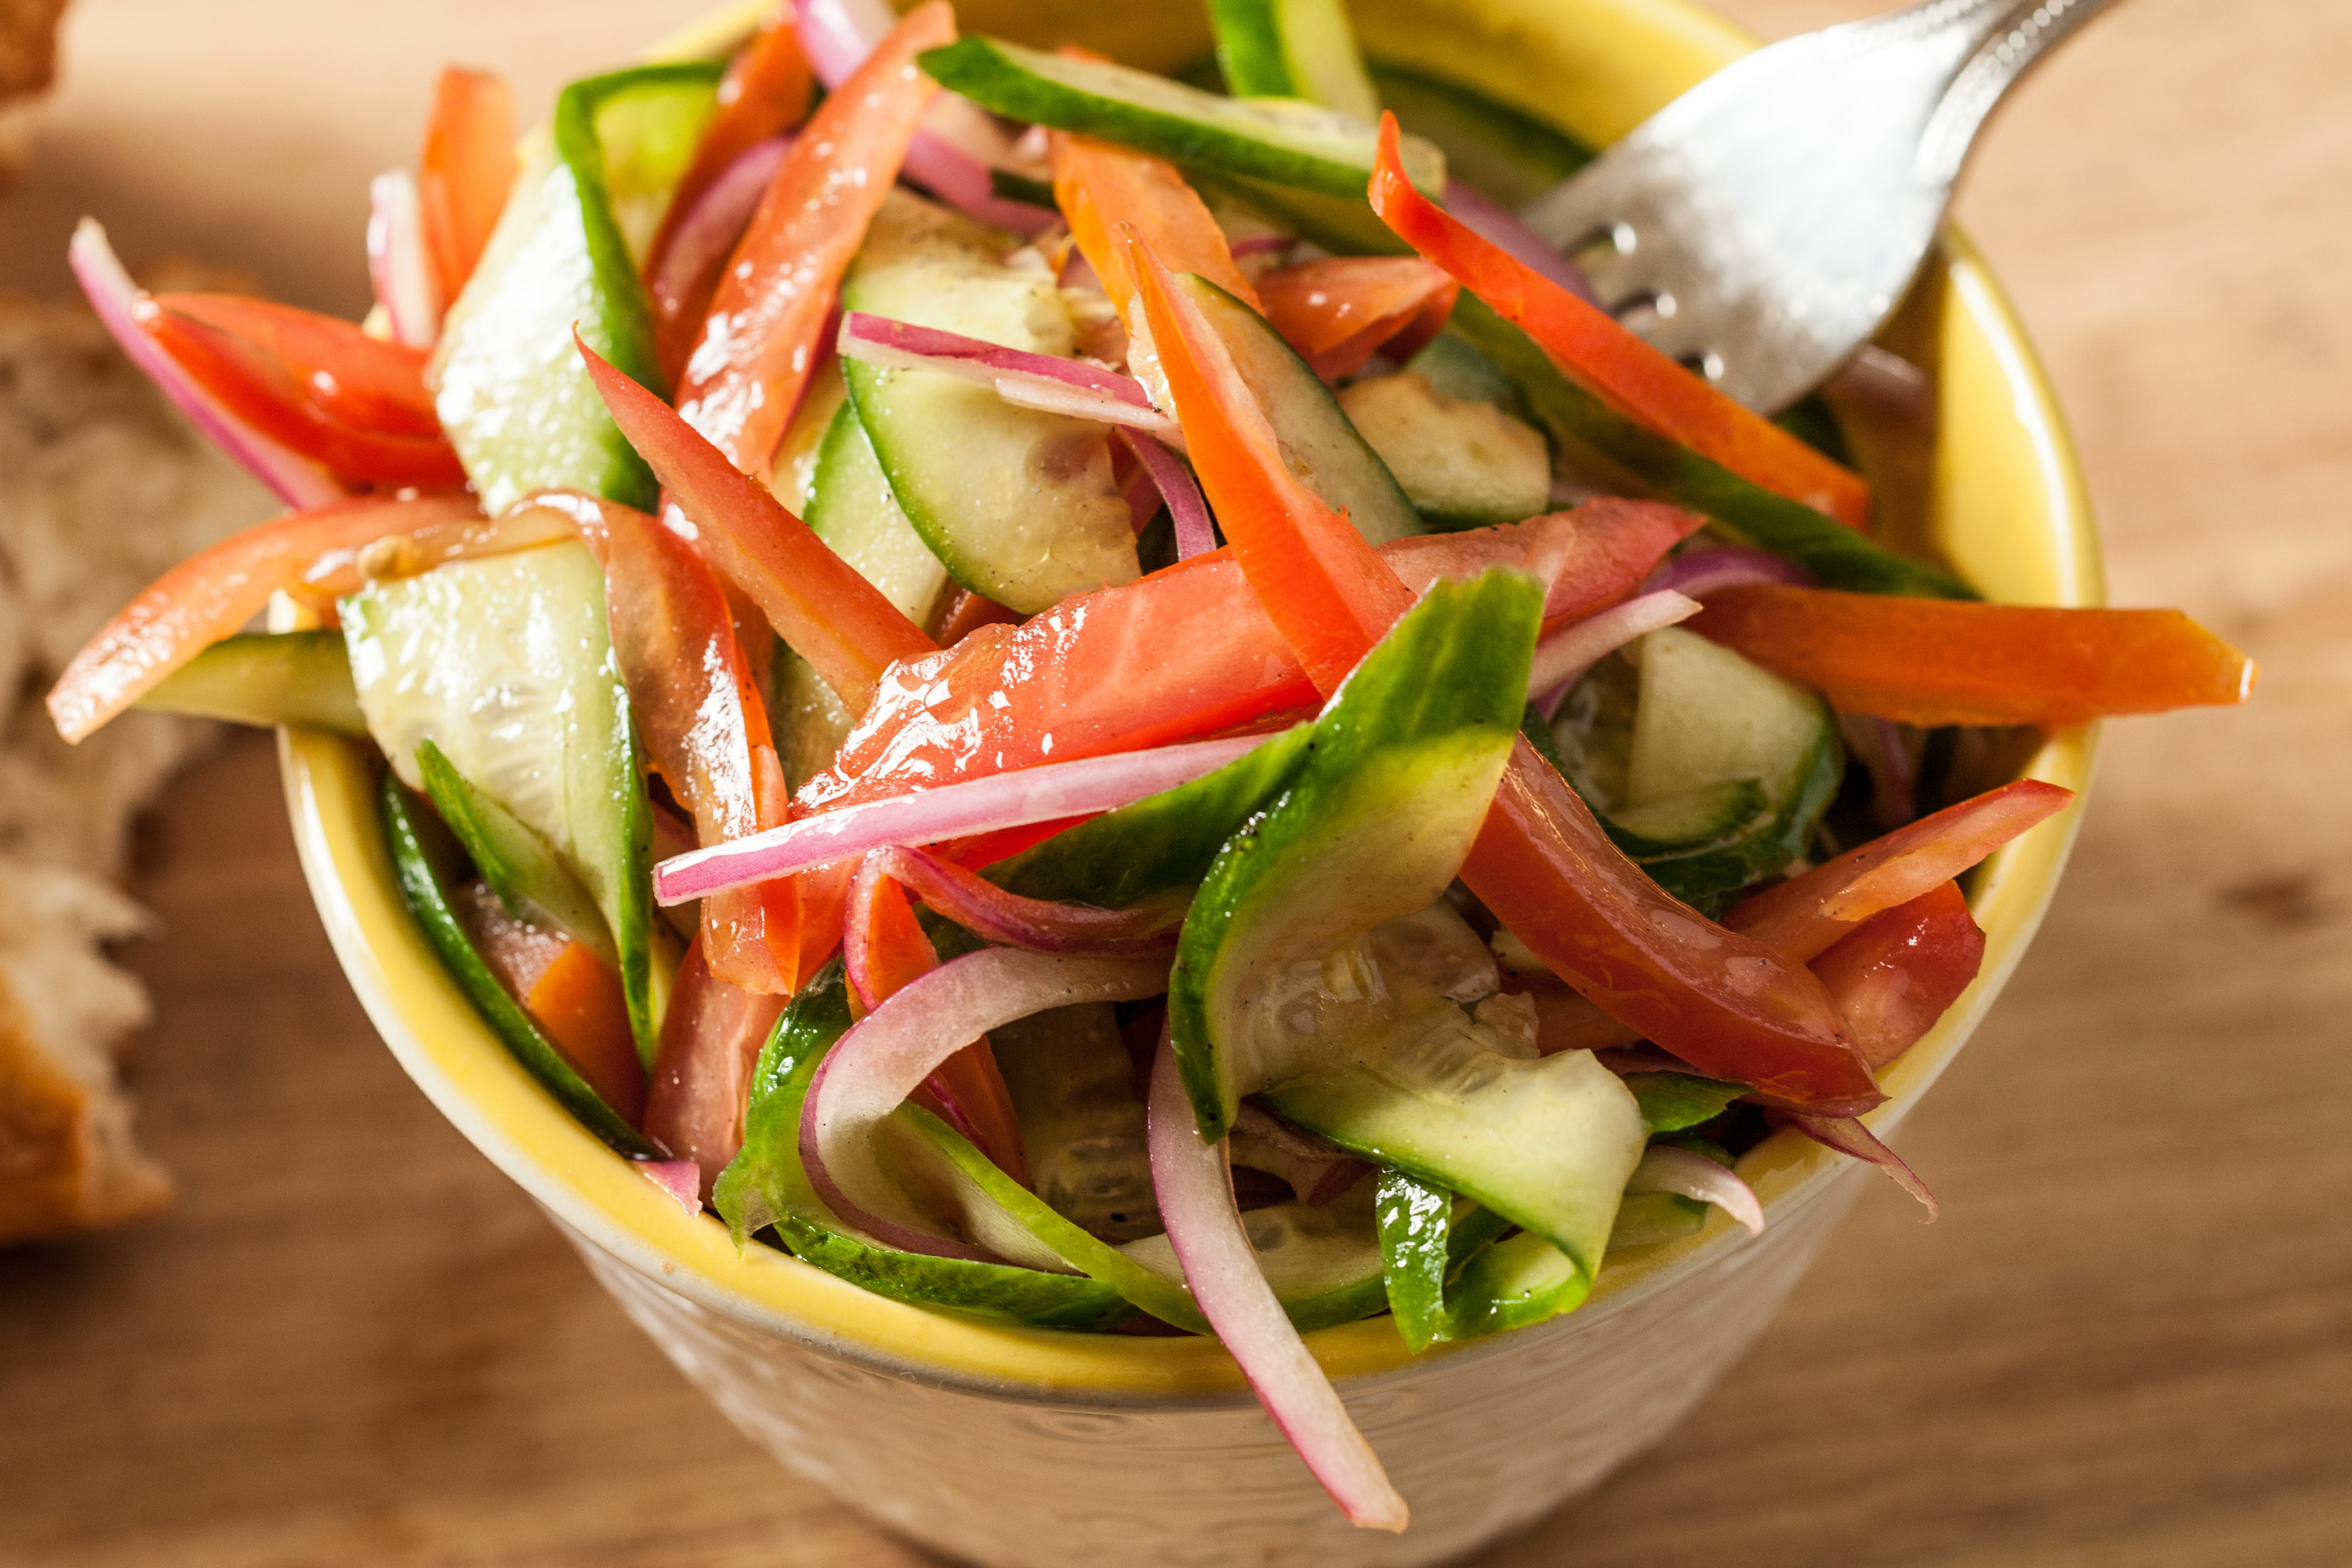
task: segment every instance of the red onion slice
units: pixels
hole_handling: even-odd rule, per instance
[[[1835,1151],[1874,1164],[1927,1209],[1926,1223],[1931,1223],[1939,1215],[1939,1204],[1929,1188],[1905,1162],[1856,1119],[1849,1117],[1825,1117],[1789,1111],[1774,1111],[1774,1119],[1784,1121],[1817,1142]]]
[[[691,1215],[699,1215],[701,1208],[699,1191],[700,1174],[697,1162],[690,1160],[637,1161],[636,1166],[647,1178],[676,1200]]]
[[[1172,431],[1175,424],[1154,407],[1140,383],[1081,360],[1025,352],[913,323],[853,311],[845,315],[836,343],[841,356],[887,367],[921,369],[950,374],[992,390],[1009,403],[1149,431]]]
[[[419,195],[415,178],[407,170],[394,170],[377,175],[370,184],[371,212],[366,235],[371,277],[376,299],[386,311],[394,341],[410,348],[430,349],[437,338],[444,306],[437,275],[425,248]]]
[[[1756,1236],[1765,1229],[1765,1215],[1753,1192],[1735,1172],[1696,1152],[1677,1148],[1653,1146],[1647,1150],[1624,1187],[1626,1194],[1672,1193],[1717,1206]]]
[[[1214,531],[1205,500],[1189,466],[1150,432],[1130,428],[1120,433],[1170,509],[1179,560],[1216,549]]]
[[[830,89],[837,89],[858,67],[896,24],[895,15],[884,0],[802,0],[795,7],[794,24],[796,38],[814,73]]]
[[[1814,581],[1809,573],[1794,563],[1763,551],[1737,546],[1722,546],[1691,551],[1667,559],[1654,572],[1644,586],[1645,591],[1671,589],[1700,600],[1717,589],[1739,584],[1760,583],[1806,586]]]
[[[647,288],[658,314],[667,300],[685,302],[717,277],[747,228],[777,169],[792,146],[793,137],[789,133],[756,142],[743,151],[703,190],[676,228]]]
[[[890,845],[870,853],[859,873],[890,877],[942,915],[991,942],[1042,952],[1087,957],[1132,957],[1172,953],[1181,912],[1171,909],[1112,910],[1025,898],[1003,889],[978,874],[930,852],[908,846]]]
[[[1230,243],[1229,253],[1237,260],[1254,255],[1286,252],[1298,244],[1297,237],[1269,233],[1244,237]]]
[[[1087,1003],[1134,1000],[1160,994],[1167,988],[1167,958],[1081,959],[991,948],[951,961],[908,984],[843,1036],[817,1069],[805,1101],[799,1136],[803,1163],[820,1196],[842,1219],[900,1249],[994,1262],[981,1249],[933,1237],[887,1216],[886,1210],[903,1209],[876,1156],[872,1136],[887,1118],[950,1057],[991,1031],[1045,1009]]]
[[[1581,269],[1524,223],[1517,215],[1480,192],[1457,181],[1448,182],[1443,202],[1447,211],[1469,228],[1542,276],[1591,304],[1601,304]]]
[[[1647,593],[1562,628],[1536,647],[1528,689],[1531,696],[1570,685],[1597,661],[1644,634],[1688,618],[1702,607],[1696,600],[1672,590]]]
[[[156,309],[148,294],[134,283],[109,244],[104,229],[93,218],[81,219],[68,248],[69,264],[98,315],[124,353],[219,447],[267,486],[291,510],[312,510],[347,500],[347,492],[322,468],[247,424],[225,407],[156,342],[140,324],[140,313]]]
[[[793,873],[889,845],[931,843],[1108,810],[1200,778],[1265,742],[1267,735],[1198,742],[1038,766],[826,812],[662,862],[655,871],[656,898],[671,905],[730,888]]]
[[[1147,1138],[1155,1194],[1167,1235],[1196,1303],[1250,1383],[1270,1417],[1349,1519],[1359,1527],[1402,1531],[1409,1510],[1264,1278],[1234,1200],[1227,1143],[1203,1142],[1164,1028],[1151,1071]]]

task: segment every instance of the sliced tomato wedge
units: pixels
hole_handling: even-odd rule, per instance
[[[1612,316],[1544,277],[1448,215],[1412,186],[1400,162],[1398,128],[1393,115],[1383,115],[1378,163],[1368,191],[1371,205],[1391,229],[1534,340],[1564,373],[1621,412],[1757,484],[1860,529],[1869,522],[1869,491],[1862,477],[1824,457],[1782,428],[1746,408],[1621,325]]]
[[[1611,1015],[1704,1071],[1747,1083],[1771,1100],[1822,1113],[1851,1114],[1883,1100],[1818,980],[1802,964],[1716,925],[1665,893],[1609,840],[1583,803],[1519,737],[1490,814],[1460,873],[1467,886],[1563,980]],[[1129,255],[1192,461],[1254,591],[1321,691],[1332,690],[1413,597],[1376,550],[1288,473],[1265,419],[1213,329],[1154,256],[1138,245]]]
[[[1920,725],[2070,724],[2098,717],[2156,712],[2189,706],[2237,704],[2250,698],[2258,674],[2254,662],[2178,610],[2041,607],[1906,598],[1772,584],[1743,584],[1717,591],[1688,626],[1790,679],[1817,688],[1838,709]]]
[[[1402,363],[1443,331],[1461,285],[1436,265],[1417,257],[1333,257],[1298,264],[1266,274],[1256,285],[1266,319],[1326,382],[1356,374],[1375,353],[1385,352],[1391,361]]]
[[[889,189],[937,87],[914,66],[916,55],[956,40],[953,12],[944,0],[929,0],[907,16],[838,90],[827,95],[785,157],[727,268],[681,379],[676,404],[685,419],[746,472],[764,473],[819,357],[820,339],[842,276]]]
[[[472,274],[498,223],[517,176],[516,135],[511,95],[504,79],[492,74],[449,67],[437,79],[419,163],[418,188],[425,248],[440,282],[442,300],[454,303]]]
[[[646,1106],[643,1131],[675,1158],[693,1160],[699,1171],[700,1194],[707,1202],[719,1174],[740,1149],[752,1075],[758,1055],[785,1004],[782,996],[742,989],[716,977],[706,963],[698,932],[681,963],[665,1018]]]
[[[566,511],[603,567],[612,642],[637,732],[673,795],[693,816],[699,843],[706,847],[782,826],[791,818],[789,796],[760,691],[736,642],[728,599],[714,572],[690,542],[642,511],[574,492],[541,492],[542,502]],[[781,879],[730,889],[702,900],[700,942],[713,978],[761,994],[789,994],[797,984],[801,942],[797,882]]]
[[[467,482],[457,454],[441,431],[422,385],[422,353],[368,338],[354,326],[293,308],[215,295],[152,297],[132,306],[133,318],[164,352],[236,416],[350,484],[439,489]]]
[[[580,342],[578,348],[604,400],[626,438],[651,467],[672,503],[690,521],[710,562],[761,608],[780,637],[811,664],[852,712],[864,710],[890,666],[933,652],[937,647],[903,613],[719,448],[657,397]]]
[[[60,734],[71,743],[87,737],[209,646],[236,632],[263,609],[276,591],[297,588],[314,563],[416,533],[433,533],[468,520],[480,521],[471,495],[446,495],[397,500],[359,499],[274,519],[205,550],[171,569],[116,614],[70,660],[47,696],[47,708]]]
[[[1811,965],[1843,1016],[1863,1055],[1875,1070],[1892,1062],[1929,1030],[1979,973],[1986,947],[1985,935],[1975,922],[1956,881],[1946,881],[1922,896],[1874,916],[1814,959]]]
[[[866,856],[851,883],[843,938],[845,967],[856,1009],[862,1016],[914,980],[938,967],[939,960],[902,889],[880,870],[880,861]],[[955,1128],[1007,1173],[1026,1186],[1030,1180],[1023,1135],[991,1043],[983,1037],[946,1059],[909,1097]]]

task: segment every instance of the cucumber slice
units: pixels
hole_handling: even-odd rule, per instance
[[[769,1225],[795,1257],[877,1294],[986,1321],[1066,1328],[1102,1328],[1133,1317],[1134,1308],[1114,1289],[1093,1279],[1015,1267],[919,1256],[881,1247],[843,1227],[818,1199],[800,1162],[798,1132],[805,1093],[824,1056],[850,1025],[848,996],[837,959],[793,997],[763,1048],[754,1071],[741,1150],[717,1182],[712,1205],[728,1220],[739,1246]]]
[[[418,576],[374,584],[341,601],[343,629],[358,700],[371,732],[404,783],[423,789],[416,749],[430,739],[459,773],[547,841],[562,866],[588,889],[611,934],[640,1053],[654,1049],[667,975],[656,975],[649,862],[651,816],[624,689],[608,642],[601,572],[584,545],[564,542],[506,555],[451,563]]]
[[[902,510],[853,403],[842,402],[819,449],[814,486],[804,518],[811,530],[919,626],[933,625],[951,585],[949,573]]]
[[[1446,1300],[1446,1284],[1465,1261],[1502,1235],[1509,1225],[1491,1211],[1466,1205],[1445,1188],[1393,1168],[1381,1173],[1377,1189],[1377,1216],[1383,1263],[1385,1294],[1401,1337],[1416,1354],[1436,1342],[1465,1337]]]
[[[1171,983],[1170,1016],[1177,1058],[1205,1137],[1222,1137],[1241,1096],[1338,1062],[1314,1058],[1350,1047],[1345,1038],[1284,1028],[1286,994],[1301,974],[1310,985],[1333,955],[1382,924],[1425,910],[1450,884],[1484,819],[1517,731],[1541,604],[1540,589],[1523,574],[1491,571],[1470,582],[1440,582],[1368,654],[1318,720],[1308,754],[1272,807],[1253,817],[1220,849],[1183,928]]]
[[[1650,1072],[1626,1075],[1625,1086],[1633,1093],[1646,1126],[1652,1134],[1677,1132],[1713,1119],[1750,1090],[1745,1085],[1674,1072]]]
[[[1453,400],[1487,403],[1524,422],[1528,409],[1512,384],[1497,368],[1459,336],[1445,331],[1433,339],[1410,361],[1405,368],[1423,377],[1437,395]]]
[[[1210,12],[1223,76],[1230,92],[1242,97],[1294,98],[1320,105],[1364,123],[1377,122],[1381,108],[1340,0],[1211,0]]]
[[[1051,1208],[1092,1235],[1117,1246],[1161,1231],[1146,1146],[1146,1110],[1136,1084],[1133,1061],[1121,1037],[1113,1008],[1107,1003],[1051,1010],[992,1032],[991,1040],[1023,1131],[1034,1194]]]
[[[1587,797],[1617,843],[1675,896],[1701,906],[1752,883],[1799,858],[1843,775],[1843,752],[1833,715],[1817,694],[1790,683],[1695,633],[1669,627],[1639,639],[1623,656],[1603,661],[1571,691],[1552,728],[1568,779]]]
[[[1297,188],[1196,167],[1186,172],[1202,192],[1245,204],[1259,212],[1283,232],[1297,235],[1335,254],[1409,255],[1412,249],[1372,212],[1360,185],[1352,197]],[[1250,100],[1264,103],[1278,100]]]
[[[1622,1201],[1609,1242],[1609,1251],[1672,1240],[1696,1234],[1705,1227],[1707,1205],[1675,1194],[1651,1193],[1628,1195]]]
[[[659,1159],[662,1154],[601,1099],[547,1038],[495,977],[468,938],[451,904],[449,889],[459,871],[460,851],[426,813],[415,810],[413,798],[395,775],[387,773],[380,789],[380,805],[389,854],[404,899],[454,980],[510,1051],[568,1111],[618,1152],[633,1158]]]
[[[141,698],[135,707],[256,725],[304,725],[364,737],[367,731],[352,687],[350,666],[341,633],[331,630],[272,634],[238,634],[213,644]]]
[[[589,949],[609,968],[618,972],[618,954],[605,922],[588,891],[562,862],[545,839],[490,796],[466,781],[430,738],[418,742],[416,762],[428,796],[439,816],[464,847],[485,881],[514,918],[559,931]]]
[[[1296,99],[1226,99],[1153,74],[1098,60],[1066,58],[992,38],[970,37],[920,57],[921,68],[941,84],[1003,115],[1129,145],[1185,166],[1332,196],[1362,206],[1377,153],[1370,124]],[[1443,153],[1419,138],[1407,138],[1402,152],[1407,172],[1416,187],[1442,194],[1446,177]]]
[[[1024,615],[1039,612],[1074,594],[1132,581],[1139,574],[1130,514],[1112,480],[1108,434],[1099,424],[1009,405],[992,391],[942,374],[850,362],[843,368],[852,404],[908,523],[958,582]],[[1052,275],[1031,252],[1026,264],[1009,264],[1013,240],[904,191],[894,191],[880,208],[843,284],[843,306],[1040,353],[1069,355],[1076,337]]]
[[[1558,446],[1570,457],[1593,465],[1626,493],[1652,493],[1706,514],[1740,541],[1797,561],[1827,587],[1909,596],[1976,599],[1976,591],[1937,567],[1893,553],[1860,533],[1802,504],[1774,494],[1613,410],[1569,377],[1522,331],[1466,291],[1458,300],[1450,326],[1509,377]]]
[[[1519,522],[1549,510],[1550,461],[1544,436],[1485,400],[1460,401],[1442,395],[1423,374],[1411,372],[1356,383],[1339,393],[1339,405],[1392,475],[1422,521],[1442,531]]]
[[[1375,544],[1423,531],[1422,520],[1380,454],[1348,416],[1327,386],[1261,315],[1204,279],[1187,274],[1179,281],[1192,295],[1233,356],[1238,371],[1269,419],[1287,467],[1328,505],[1346,511],[1360,534]]]
[[[1243,1213],[1241,1218],[1264,1276],[1295,1327],[1302,1332],[1362,1319],[1380,1310],[1385,1301],[1381,1249],[1373,1207],[1376,1184],[1367,1181],[1328,1205],[1313,1207],[1289,1202]],[[1157,1277],[1180,1280],[1182,1273],[1165,1234],[1129,1243],[1119,1250]]]
[[[567,486],[647,510],[656,503],[653,476],[614,426],[572,342],[572,331],[630,376],[660,392],[648,305],[631,247],[630,233],[656,226],[673,184],[713,107],[721,65],[709,61],[638,68],[572,84],[558,99],[551,132],[530,156],[480,263],[448,317],[426,373],[437,412],[488,513],[497,515],[524,493],[546,486]]]
[[[1368,63],[1369,75],[1386,107],[1396,114],[1402,128],[1436,144],[1445,154],[1449,175],[1514,210],[1581,169],[1594,158],[1592,150],[1545,122],[1469,89],[1392,62],[1374,60]]]

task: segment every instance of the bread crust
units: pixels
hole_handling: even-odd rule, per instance
[[[0,971],[0,1244],[49,1239],[83,1230],[116,1226],[153,1213],[169,1205],[174,1189],[168,1174],[131,1142],[128,1105],[110,1087],[94,1088],[77,1079],[39,1039],[4,969]]]

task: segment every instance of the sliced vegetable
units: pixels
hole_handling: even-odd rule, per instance
[[[715,109],[672,195],[658,228],[646,249],[643,273],[653,288],[689,213],[694,212],[704,195],[733,169],[747,151],[800,124],[807,117],[814,84],[794,33],[793,6],[785,4],[763,19],[757,32],[730,63],[715,91]],[[657,334],[667,324],[658,288],[655,289]]]
[[[1624,1082],[1634,1095],[1648,1130],[1654,1134],[1676,1132],[1712,1120],[1745,1093],[1744,1086],[1674,1071],[1649,1071],[1626,1074]]]
[[[1705,1155],[1685,1149],[1655,1144],[1646,1151],[1626,1184],[1627,1194],[1671,1193],[1719,1207],[1753,1235],[1761,1235],[1766,1226],[1763,1212],[1753,1193],[1736,1173]]]
[[[1077,956],[1117,957],[1173,952],[1179,916],[1171,910],[1110,910],[1078,904],[1028,899],[1006,891],[976,873],[924,849],[890,845],[869,854],[866,865],[907,888],[936,910],[984,940],[1034,951]]]
[[[1339,393],[1339,405],[1400,485],[1414,510],[1432,528],[1451,530],[1516,522],[1547,510],[1551,477],[1549,451],[1542,435],[1486,401],[1451,399],[1436,392],[1422,374],[1410,372],[1359,382]]]
[[[1875,915],[1817,956],[1811,963],[1874,1068],[1893,1061],[1930,1029],[1978,975],[1985,950],[1985,935],[1974,921],[1957,883],[1947,881],[1925,895]]]
[[[1356,374],[1375,353],[1385,353],[1391,361],[1402,363],[1442,331],[1460,287],[1439,268],[1414,257],[1332,257],[1284,268],[1259,279],[1257,287],[1265,319],[1328,383]]]
[[[425,244],[436,272],[440,300],[450,303],[460,298],[493,236],[519,174],[511,95],[502,78],[449,66],[437,79],[420,158],[418,184]]]
[[[385,774],[380,794],[380,806],[394,872],[404,900],[457,984],[512,1053],[570,1113],[619,1152],[633,1157],[658,1157],[660,1152],[593,1089],[546,1037],[493,975],[464,931],[451,903],[450,886],[459,858],[455,845],[440,835],[429,816],[417,811],[408,792],[394,774]]]
[[[1439,207],[1414,188],[1400,158],[1400,134],[1393,114],[1382,117],[1380,165],[1370,186],[1373,208],[1398,234],[1534,339],[1562,371],[1620,411],[1770,491],[1826,513],[1857,529],[1869,520],[1869,489],[1857,474],[1832,463],[1777,426],[1745,408],[1631,332],[1602,310],[1539,274]]]
[[[1373,138],[1364,122],[1315,105],[1290,100],[1223,98],[1149,73],[1095,58],[1047,54],[999,39],[970,37],[921,56],[921,67],[940,83],[1002,115],[1132,147],[1171,162],[1339,197],[1360,199],[1377,156]],[[1435,148],[1415,141],[1405,153],[1416,181],[1435,191],[1444,186],[1444,162]]]
[[[1932,1192],[1909,1166],[1857,1119],[1780,1112],[1780,1118],[1819,1143],[1877,1166],[1927,1210],[1926,1223],[1932,1223],[1939,1215],[1940,1205]]]
[[[459,773],[546,839],[565,868],[590,890],[615,944],[634,1032],[648,1059],[658,1035],[657,989],[667,983],[655,954],[647,868],[652,825],[624,686],[607,637],[601,574],[587,549],[568,542],[510,554],[456,562],[415,577],[373,584],[342,602],[342,621],[354,683],[370,731],[402,782],[422,787],[417,746],[431,739]]]
[[[851,400],[900,507],[933,552],[962,585],[1027,615],[1075,594],[1132,580],[1139,573],[1129,511],[1112,479],[1107,432],[1092,422],[1009,405],[992,391],[929,369],[888,369],[862,359],[846,359],[843,368]],[[893,192],[875,213],[865,245],[842,282],[845,308],[1003,345],[1022,354],[1067,359],[1076,338],[1050,269],[970,220],[904,192]]]
[[[428,350],[437,337],[445,302],[438,271],[426,249],[416,178],[404,169],[375,175],[370,185],[371,211],[366,237],[371,279],[376,300],[383,308],[395,342],[418,350]]]
[[[132,706],[257,725],[303,725],[363,737],[367,728],[357,704],[342,637],[336,631],[236,635],[211,645],[140,697]]]
[[[2099,717],[2244,702],[2257,678],[2254,662],[2177,610],[2128,610],[1939,603],[1752,583],[1719,590],[1693,628],[1790,678],[1820,689],[1840,710],[1873,714],[1916,725],[2068,724]]]
[[[646,281],[654,326],[656,359],[667,383],[674,385],[685,371],[687,358],[702,331],[709,305],[728,263],[789,150],[791,139],[780,136],[751,143],[688,204],[682,193],[669,214],[676,229],[646,263]]]
[[[407,531],[428,529],[476,515],[470,497],[428,497],[406,500],[353,500],[273,520],[233,536],[174,566],[127,605],[70,659],[47,697],[47,708],[61,737],[76,743],[260,613],[276,592],[298,585],[306,568],[333,552],[355,550]]]
[[[883,367],[938,371],[990,389],[1008,402],[1150,432],[1173,431],[1173,422],[1153,408],[1140,383],[1079,359],[1016,350],[981,339],[854,310],[845,315],[838,347],[842,358]]]
[[[1150,481],[1170,516],[1178,560],[1190,559],[1217,548],[1213,524],[1198,485],[1188,466],[1153,435],[1140,431],[1122,432],[1122,438]]]
[[[1697,614],[1698,604],[1671,590],[1647,592],[1612,608],[1570,624],[1539,644],[1530,668],[1530,692],[1541,693],[1580,678],[1596,661],[1644,636]]]
[[[646,1127],[646,1072],[635,1043],[625,994],[617,976],[606,962],[580,942],[568,941],[521,996],[526,1010],[564,1057],[625,1121]]]
[[[1455,209],[1455,194],[1465,185],[1512,210],[1580,171],[1593,157],[1592,150],[1542,121],[1479,92],[1393,60],[1370,60],[1369,72],[1381,99],[1409,134],[1416,134],[1437,145],[1446,157],[1449,174],[1448,206]]]
[[[1296,99],[1318,104],[1368,125],[1379,115],[1380,105],[1343,6],[1336,0],[1211,0],[1210,14],[1216,38],[1218,61],[1228,90],[1237,97]]]
[[[618,969],[618,954],[610,931],[592,895],[559,858],[549,841],[493,798],[467,781],[429,737],[418,742],[415,763],[436,812],[466,850],[481,876],[512,917],[562,934],[613,971]]]
[[[526,167],[471,283],[452,306],[428,374],[440,416],[487,510],[499,513],[527,491],[563,486],[646,510],[656,504],[656,487],[643,462],[622,437],[567,343],[576,334],[643,384],[660,386],[649,304],[620,220],[624,198],[667,199],[659,174],[676,175],[711,108],[719,67],[691,62],[638,68],[572,83],[558,98],[551,138]]]
[[[677,393],[683,418],[743,471],[763,474],[817,360],[824,327],[844,270],[862,243],[870,219],[891,191],[908,142],[937,88],[910,64],[917,53],[954,37],[953,12],[942,0],[932,0],[913,11],[816,110],[792,146],[723,275]]]
[[[1357,1182],[1350,1193],[1329,1204],[1279,1203],[1244,1211],[1240,1218],[1260,1273],[1295,1330],[1302,1333],[1366,1317],[1379,1310],[1383,1299],[1381,1259],[1370,1182]],[[1181,1286],[1184,1271],[1165,1233],[1127,1243],[1118,1249],[1125,1257],[1175,1286]],[[1229,1142],[1229,1159],[1240,1165],[1242,1150]]]
[[[646,1134],[673,1155],[695,1163],[699,1197],[709,1199],[718,1177],[742,1147],[744,1112],[756,1058],[785,1007],[783,996],[748,990],[716,977],[706,962],[698,933],[679,966],[652,1070],[643,1124]]]
[[[1804,584],[1809,580],[1802,569],[1784,558],[1759,550],[1735,546],[1713,546],[1683,552],[1662,565],[1648,585],[1654,590],[1673,590],[1701,600],[1721,588],[1745,583]]]

